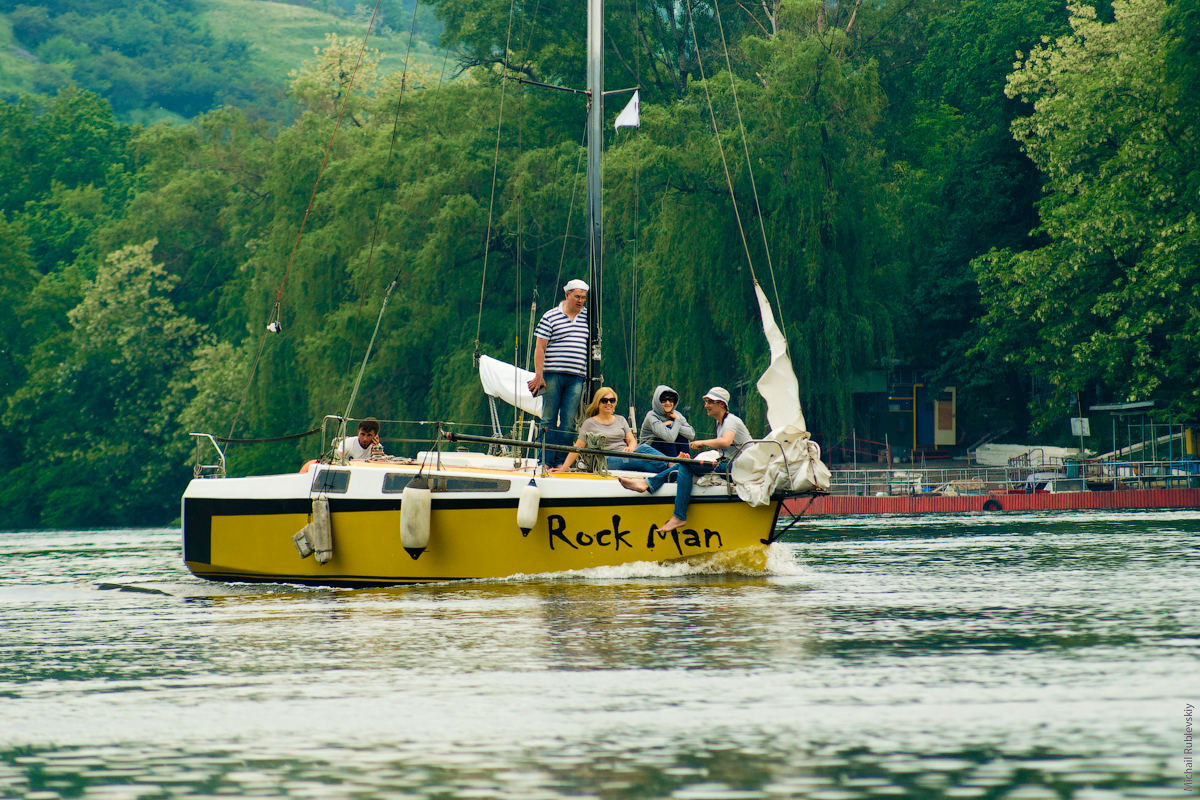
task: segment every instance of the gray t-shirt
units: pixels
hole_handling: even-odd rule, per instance
[[[589,417],[581,425],[579,429],[579,438],[584,438],[587,433],[599,433],[605,436],[604,449],[610,451],[622,451],[627,444],[626,436],[631,430],[626,419],[620,416],[614,416],[613,421],[607,425],[600,423],[597,417]]]
[[[714,438],[721,438],[725,432],[732,430],[734,434],[733,441],[730,447],[719,449],[723,458],[731,458],[741,445],[753,438],[741,419],[731,413],[727,413],[724,418],[717,426]]]

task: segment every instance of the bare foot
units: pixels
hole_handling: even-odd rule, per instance
[[[668,521],[668,522],[658,528],[658,532],[668,532],[687,525],[686,521],[681,520],[674,516],[672,516]]]
[[[624,488],[637,492],[643,493],[648,491],[648,483],[643,479],[622,477],[618,477],[619,481]]]

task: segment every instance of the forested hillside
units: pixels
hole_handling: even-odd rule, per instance
[[[1000,418],[1036,427],[1066,416],[1073,393],[1106,400],[1161,399],[1172,416],[1195,416],[1200,399],[1197,314],[1200,61],[1200,0],[1133,0],[1068,8],[1053,0],[902,0],[681,5],[650,1],[607,8],[606,84],[643,87],[640,130],[610,128],[625,98],[609,99],[605,171],[605,366],[607,382],[642,407],[655,383],[671,383],[687,397],[756,378],[767,362],[750,281],[751,266],[774,300],[795,361],[811,430],[836,437],[853,427],[849,391],[855,371],[897,362],[937,368],[944,385],[956,385],[974,429]],[[77,84],[0,105],[0,412],[0,528],[160,523],[174,519],[190,470],[190,430],[249,438],[304,432],[345,408],[389,284],[396,280],[353,413],[393,419],[487,421],[471,353],[525,361],[531,301],[544,311],[586,267],[580,151],[586,108],[575,96],[506,81],[517,76],[574,88],[584,86],[582,5],[443,0],[433,4],[445,46],[470,78],[449,83],[424,67],[407,74],[379,70],[369,49],[356,72],[360,40],[338,36],[297,71],[286,86],[294,123],[247,111],[235,98],[186,122],[131,126],[108,99]],[[232,473],[291,469],[313,454],[311,440],[230,450]],[[727,163],[747,243],[744,247],[724,174]],[[761,403],[742,409],[755,430],[764,423]]]
[[[13,101],[23,93],[52,94],[70,85],[100,94],[112,105],[117,118],[126,122],[181,121],[224,104],[243,107],[253,115],[287,122],[298,110],[286,97],[286,75],[323,44],[327,34],[363,36],[374,12],[373,45],[393,55],[381,65],[385,72],[397,67],[406,53],[427,66],[445,61],[434,47],[441,28],[427,7],[419,12],[417,30],[411,23],[416,0],[380,0],[377,8],[343,0],[298,0],[293,4],[255,0],[138,0],[124,4],[106,0],[0,0],[0,96]]]

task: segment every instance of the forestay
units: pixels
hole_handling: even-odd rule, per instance
[[[732,475],[738,496],[753,506],[766,504],[774,492],[783,489],[796,491],[829,490],[831,472],[821,460],[819,445],[812,441],[806,428],[799,397],[799,388],[782,333],[775,323],[771,306],[760,286],[755,282],[755,290],[771,355],[770,365],[757,382],[757,389],[768,405],[767,415],[771,431],[765,439],[745,447],[733,464]]]

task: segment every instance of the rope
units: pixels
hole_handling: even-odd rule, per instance
[[[417,7],[414,7],[412,22],[408,39],[399,95],[395,110],[388,155],[385,161],[383,172],[385,183],[393,159],[395,147],[398,136],[398,119],[407,82],[407,73],[409,69],[412,44],[414,38],[417,18]],[[381,194],[379,206],[376,212],[369,249],[368,260],[364,271],[363,286],[369,285],[373,264],[373,258],[377,241],[384,200]],[[350,337],[351,345],[357,336],[358,318],[356,313],[354,321],[354,329]],[[358,311],[361,312],[367,296],[365,290],[360,296]],[[346,371],[349,372],[353,349],[351,346]]]
[[[749,152],[744,124],[736,89],[736,82],[734,72],[730,60],[728,47],[723,30],[723,26],[719,9],[719,3],[713,3],[724,52],[724,55],[730,80],[731,91],[738,120],[745,158],[749,176],[761,233],[773,289],[776,299],[776,306],[782,319],[783,307],[780,300],[769,247],[765,230],[765,223],[758,196],[752,163]],[[788,342],[785,336],[785,348]]]
[[[253,383],[253,379],[263,352],[269,331],[269,328],[261,335],[259,347],[244,389],[243,394],[233,421],[231,425],[229,436],[232,436],[238,422],[250,389]]]
[[[212,437],[215,441],[224,443],[235,444],[254,444],[275,443],[303,438],[314,435],[320,432],[322,428],[315,428],[315,429],[302,433],[280,437],[268,438],[244,439],[235,439],[223,437]]]
[[[554,286],[561,285],[563,265],[565,261],[565,253],[569,237],[570,225],[573,213],[580,173],[580,165],[586,150],[587,126],[585,122],[575,173],[575,179],[572,186],[571,200],[568,206],[568,214],[563,239],[563,245],[560,255],[560,260]]]
[[[514,17],[515,0],[510,0],[510,12],[506,37],[504,60],[504,75],[501,81],[501,97],[499,106],[496,138],[487,231],[485,238],[485,246],[475,346],[476,362],[480,351],[482,316],[486,284],[486,279],[490,246],[490,239],[493,225],[494,209],[504,106],[507,84],[508,62],[510,50],[513,15]]]
[[[313,189],[282,279],[278,289],[275,302],[267,326],[267,331],[278,334],[282,300],[286,283],[296,256],[303,232],[312,209],[319,186],[329,159],[330,152],[340,126],[346,106],[352,93],[353,86],[378,10],[379,0],[377,0],[346,88],[346,92],[333,130],[326,146],[324,156]],[[265,332],[260,342],[260,346],[248,378],[239,407],[230,430],[231,437],[239,419],[259,364],[266,340]]]
[[[307,220],[309,218],[322,177],[328,162],[333,142],[340,127],[346,106],[351,96],[354,83],[373,25],[377,13],[380,0],[377,0],[356,60],[336,122],[326,147],[322,163],[316,180],[299,230],[284,275],[277,293],[276,306],[281,302],[285,286],[292,267]]]
[[[722,163],[740,236],[752,278],[757,283],[752,261],[740,215],[729,170],[716,120],[707,79],[704,73],[699,44],[695,32],[692,11],[691,0],[687,0],[686,5],[688,20],[697,54],[697,62],[705,92],[708,108]]]
[[[355,402],[368,361],[378,334],[379,329],[391,295],[397,284],[399,277],[399,272],[385,292],[373,334],[365,354],[341,423],[340,430],[341,439],[346,437],[346,423]]]

